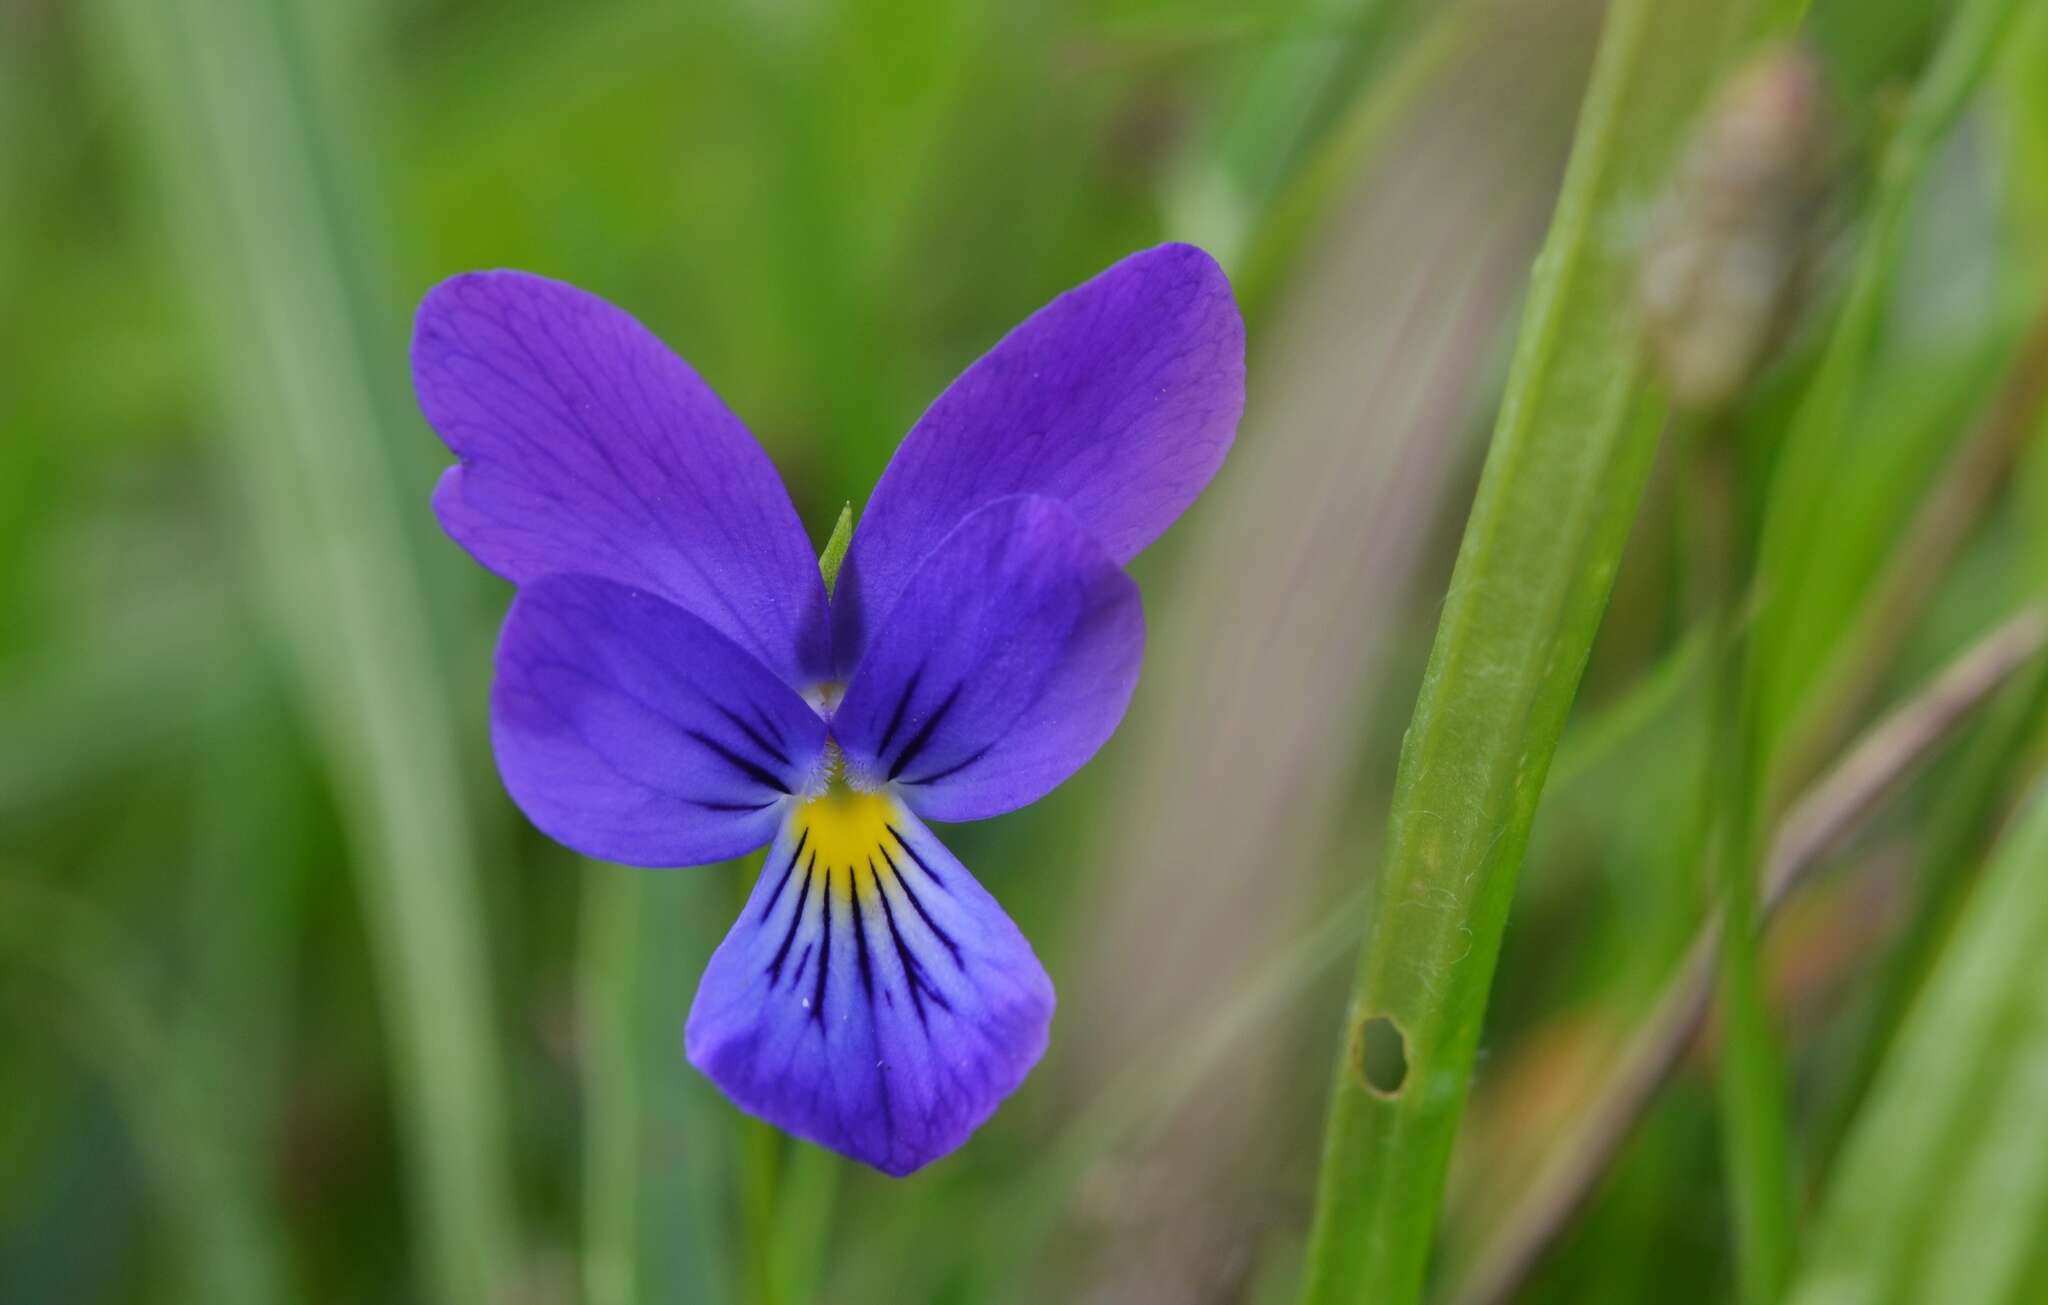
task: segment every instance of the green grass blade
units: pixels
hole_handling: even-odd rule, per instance
[[[1730,658],[1721,763],[1713,780],[1720,827],[1713,851],[1725,922],[1719,937],[1721,964],[1717,996],[1724,1026],[1724,1045],[1719,1072],[1723,1141],[1733,1205],[1737,1276],[1741,1301],[1761,1305],[1779,1299],[1790,1271],[1796,1228],[1789,1117],[1782,1064],[1766,998],[1761,964],[1753,773],[1749,770],[1751,713],[1742,695],[1741,658]]]
[[[1285,184],[1276,188],[1255,229],[1247,236],[1240,269],[1233,272],[1233,284],[1248,320],[1260,324],[1293,268],[1337,208],[1347,188],[1355,186],[1392,131],[1459,53],[1471,47],[1478,25],[1469,5],[1447,4],[1428,17],[1416,31],[1386,55],[1374,77],[1365,83]]]
[[[680,1055],[681,1032],[697,979],[722,931],[731,878],[744,877],[738,864],[666,875],[613,865],[579,863],[584,882],[579,947],[578,1002],[584,1088],[584,1130],[581,1205],[583,1299],[594,1305],[685,1299],[707,1305],[738,1301],[738,1258],[721,1204],[728,1196],[735,1159],[729,1146],[734,1111]]]
[[[1352,995],[1330,1111],[1304,1297],[1311,1303],[1412,1301],[1421,1289],[1450,1150],[1465,1097],[1492,972],[1534,810],[1619,559],[1656,440],[1660,414],[1642,399],[1632,297],[1633,254],[1614,234],[1627,213],[1644,208],[1660,186],[1685,127],[1730,57],[1764,26],[1761,7],[1625,0],[1611,10],[1550,235],[1539,261],[1498,428],[1467,528],[1403,755],[1375,912]],[[1390,1030],[1399,1033],[1405,1065],[1397,1090],[1383,1094],[1367,1082],[1394,1083],[1365,1060]]]
[[[583,1298],[590,1305],[631,1305],[642,1296],[639,1235],[643,1200],[640,1175],[643,1109],[639,1057],[639,1029],[642,920],[646,912],[645,877],[639,873],[588,865],[582,907],[578,1004],[583,1041],[585,1108],[582,1203],[583,1250],[582,1261]]]
[[[1376,84],[1389,55],[1431,8],[1406,0],[1295,0],[1275,5],[1262,16],[1267,27],[1260,40],[1243,42],[1243,54],[1225,71],[1217,105],[1200,128],[1167,192],[1172,224],[1212,250],[1227,265],[1232,265],[1246,236],[1267,222],[1273,199],[1300,176],[1305,155],[1317,147],[1324,121],[1352,87]]]
[[[1360,888],[1318,909],[1313,926],[1287,940],[1236,984],[1191,1032],[1164,1038],[1132,1058],[1129,1067],[1073,1113],[1025,1179],[1009,1186],[984,1227],[1010,1258],[992,1248],[989,1258],[1007,1268],[1004,1279],[1015,1278],[1014,1245],[1039,1246],[1081,1176],[1105,1154],[1114,1154],[1162,1120],[1170,1120],[1229,1057],[1243,1055],[1247,1032],[1280,1017],[1355,947],[1367,914],[1367,889]],[[1616,701],[1578,721],[1561,745],[1546,789],[1554,796],[1592,774],[1661,720],[1700,670],[1708,645],[1703,631],[1688,638]]]
[[[265,1189],[264,1159],[246,1110],[253,1088],[228,1073],[234,1057],[224,1045],[194,1055],[195,1046],[218,1041],[219,1030],[190,1019],[175,1036],[146,999],[148,981],[133,962],[129,945],[92,906],[11,872],[0,878],[0,976],[10,989],[25,971],[39,987],[54,987],[60,1049],[80,1055],[107,1078],[137,1138],[158,1209],[188,1278],[186,1298],[230,1305],[271,1305],[296,1298],[284,1262],[278,1212]],[[40,1021],[21,1042],[42,1047],[51,1030]]]
[[[2028,9],[2014,30],[2001,71],[2004,131],[2009,151],[2009,170],[2013,180],[2016,223],[2037,284],[2048,272],[2048,81],[2038,71],[2048,59],[2048,6],[2035,5]]]
[[[144,138],[165,181],[169,217],[200,314],[225,411],[218,456],[248,502],[249,551],[263,569],[336,785],[365,912],[394,1069],[394,1085],[421,1240],[423,1294],[438,1301],[494,1300],[517,1271],[502,1084],[483,948],[475,859],[444,680],[432,648],[435,613],[407,541],[423,531],[401,513],[424,513],[424,486],[399,476],[406,449],[426,436],[402,412],[403,348],[372,309],[383,288],[365,271],[363,212],[375,211],[348,170],[347,122],[326,91],[345,79],[321,63],[349,46],[313,39],[311,8],[246,0],[106,0],[99,11],[110,40],[109,66],[137,95]]]
[[[1787,1085],[1764,996],[1759,962],[1755,878],[1750,835],[1759,816],[1774,810],[1787,783],[1801,780],[1807,763],[1782,764],[1785,756],[1808,748],[1809,693],[1825,701],[1825,689],[1809,690],[1845,616],[1818,596],[1844,590],[1826,571],[1830,563],[1870,569],[1844,542],[1857,534],[1826,518],[1827,506],[1877,501],[1872,493],[1824,496],[1818,475],[1840,485],[1859,402],[1870,376],[1889,293],[1904,248],[1907,213],[1928,162],[1968,95],[2011,8],[2007,0],[1983,0],[1965,7],[1945,35],[1896,139],[1846,305],[1815,380],[1795,417],[1759,551],[1757,586],[1764,606],[1734,709],[1739,738],[1722,781],[1721,880],[1724,917],[1720,1003],[1726,1034],[1719,1078],[1742,1300],[1761,1305],[1781,1297],[1793,1263],[1796,1213]],[[1794,745],[1779,754],[1776,744],[1789,736]],[[1912,480],[1895,477],[1895,495]]]
[[[846,503],[839,515],[833,530],[820,556],[819,565],[828,596],[832,593],[850,543],[853,524],[853,511],[851,503]]]
[[[2048,874],[2048,793],[2037,793],[2023,818],[2003,841],[1856,1123],[1819,1216],[1811,1249],[1791,1299],[1798,1305],[1860,1305],[1896,1301],[1967,1301],[1987,1304],[2034,1299],[2027,1275],[2029,1256],[2048,1220],[2048,1114],[2040,1106],[2048,1091]]]
[[[1848,443],[1862,433],[1857,416],[1904,249],[1911,206],[1936,151],[1963,109],[2015,8],[2015,0],[1968,0],[1954,16],[1886,151],[1845,300],[1814,379],[1793,418],[1773,480],[1757,556],[1757,584],[1761,605],[1755,627],[1753,688],[1759,713],[1759,780],[1767,797],[1778,796],[1800,777],[1779,773],[1778,746],[1797,731],[1814,675],[1826,654],[1828,630],[1811,627],[1843,619],[1800,601],[1828,550],[1819,547],[1816,532],[1826,528],[1814,506],[1828,501],[1839,486]]]
[[[1695,688],[1714,651],[1714,631],[1703,625],[1688,632],[1680,642],[1624,692],[1596,710],[1584,713],[1562,737],[1545,787],[1553,793],[1573,785],[1603,765],[1653,727],[1664,724],[1687,693]]]
[[[770,1300],[786,1305],[820,1300],[825,1258],[841,1179],[847,1165],[840,1157],[810,1143],[787,1143],[768,1246]]]
[[[2007,691],[1995,714],[1980,726],[1944,777],[1918,850],[1903,933],[1887,952],[1859,996],[1850,1051],[1831,1096],[1822,1102],[1812,1147],[1824,1163],[1838,1151],[1876,1076],[1963,906],[1972,883],[1970,875],[1995,824],[2007,777],[2021,769],[2026,749],[2048,720],[2048,664],[2031,670]]]

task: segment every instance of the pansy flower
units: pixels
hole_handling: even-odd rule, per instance
[[[519,586],[498,643],[490,719],[495,756],[509,794],[542,832],[592,857],[650,867],[720,862],[770,845],[756,888],[703,975],[686,1027],[686,1055],[745,1111],[892,1174],[908,1173],[959,1146],[1024,1078],[1046,1046],[1055,997],[1049,977],[1010,918],[926,825],[998,816],[1039,799],[1083,765],[1115,730],[1137,682],[1144,631],[1139,592],[1122,569],[1191,503],[1221,465],[1243,406],[1243,329],[1225,277],[1202,250],[1172,244],[1132,256],[1034,313],[945,391],[904,438],[863,512],[831,591],[786,490],[763,450],[697,373],[624,310],[560,282],[512,271],[461,275],[433,289],[420,307],[411,360],[424,415],[456,455],[432,499],[443,528],[484,566]]]

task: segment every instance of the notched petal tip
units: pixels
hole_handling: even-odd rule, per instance
[[[490,271],[455,276],[429,290],[417,313],[411,349],[413,377],[422,413],[459,463],[439,484],[432,504],[442,527],[486,568],[518,584],[555,574],[597,575],[661,595],[717,628],[794,686],[829,668],[826,595],[807,536],[767,455],[701,376],[628,312],[570,284],[518,271]]]
[[[895,1176],[911,1173],[959,1147],[1021,1082],[1046,1048],[1055,1001],[1050,978],[1003,910],[915,817],[887,795],[854,793],[794,807],[743,913],[714,956],[695,997],[685,1036],[687,1057],[740,1108],[790,1132]]]
[[[572,300],[579,297],[604,302],[566,282],[514,269],[487,269],[454,274],[429,287],[415,311],[409,354],[418,398],[431,423],[434,415],[427,398],[428,383],[445,363],[449,353],[465,351],[464,319],[481,314],[493,317],[505,311],[511,298]]]

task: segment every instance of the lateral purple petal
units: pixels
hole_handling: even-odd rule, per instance
[[[815,556],[775,468],[746,429],[693,370],[625,311],[569,285],[524,273],[501,271],[458,276],[432,289],[420,307],[411,351],[415,384],[426,418],[461,461],[443,474],[433,507],[447,532],[491,570],[520,585],[551,573],[593,574],[659,594],[711,624],[792,685],[803,686],[829,670],[826,602]]]
[[[800,1136],[894,1175],[907,1174],[960,1146],[1022,1080],[1044,1052],[1054,1005],[1052,984],[1026,941],[997,903],[911,813],[881,794],[842,800],[875,807],[808,818],[805,808],[793,808],[744,911],[710,962],[693,1004],[686,1032],[687,1057],[742,1109]]]
[[[825,725],[808,704],[761,663],[708,623],[659,597],[593,576],[550,576],[524,586],[516,596],[500,638],[492,700],[492,739],[501,774],[513,799],[543,833],[587,855],[636,865],[669,866],[707,863],[743,854],[771,840],[789,795],[800,792],[819,767],[826,739]]]
[[[835,658],[841,673],[851,668],[919,563],[969,512],[1001,496],[1032,492],[1063,500],[1118,564],[1127,563],[1167,528],[1211,480],[1231,445],[1244,401],[1244,332],[1228,282],[1210,255],[1190,245],[1166,245],[1128,257],[1030,316],[952,384],[915,425],[893,457],[860,521],[834,594]]]
[[[912,808],[927,819],[961,821],[993,816],[1034,802],[1078,770],[1115,731],[1137,682],[1144,643],[1144,621],[1138,588],[1069,509],[1053,498],[1026,495],[1000,499],[969,516],[934,549],[906,586],[849,684],[832,726],[856,783],[896,785]]]

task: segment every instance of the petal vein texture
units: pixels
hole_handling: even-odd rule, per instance
[[[1026,941],[1001,908],[908,809],[884,794],[825,797],[792,809],[746,907],[710,963],[688,1019],[688,1058],[744,1109],[788,1131],[896,1175],[908,1174],[960,1145],[1023,1079],[1045,1049],[1054,1002],[1052,984]]]
[[[697,864],[745,854],[773,838],[784,804],[818,775],[826,740],[825,724],[797,693],[713,626],[663,599],[595,576],[550,576],[521,588],[501,634],[492,699],[493,745],[507,790],[534,823],[556,840],[593,857],[652,867]]]
[[[834,657],[842,675],[852,669],[920,563],[967,515],[998,498],[1028,492],[1063,501],[1119,566],[1136,556],[1171,524],[1216,474],[1233,440],[1244,399],[1244,330],[1228,282],[1212,257],[1190,245],[1166,245],[1128,257],[1034,313],[959,377],[917,422],[894,455],[860,520],[834,595]]]
[[[555,572],[596,575],[660,595],[712,625],[793,686],[818,677],[828,665],[825,593],[815,557],[782,482],[754,438],[694,371],[629,314],[575,287],[524,273],[490,272],[455,277],[430,291],[418,314],[412,353],[416,389],[426,418],[460,459],[435,489],[434,508],[445,530],[488,568],[519,585]]]

